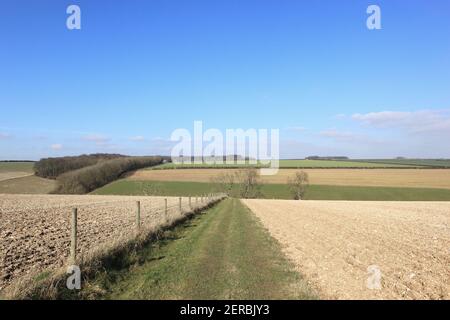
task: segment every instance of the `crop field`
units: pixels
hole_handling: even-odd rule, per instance
[[[353,160],[346,161],[342,160],[305,160],[301,159],[295,160],[287,160],[281,159],[279,163],[280,168],[356,168],[411,168],[422,167],[421,163],[410,162],[412,163],[403,163],[399,161],[385,162]],[[253,167],[262,167],[267,166],[260,163],[256,164],[249,164],[245,161],[240,163],[229,163],[217,164],[197,163],[187,164],[189,163],[181,164],[167,163],[147,169],[151,170],[164,169],[170,169],[209,168],[213,169],[226,168],[242,168],[250,166]]]
[[[427,188],[443,188],[450,189],[450,169],[379,169],[375,170],[359,169],[303,169],[308,173],[310,183],[316,185],[358,186],[410,187]],[[183,169],[181,170],[139,170],[130,175],[128,179],[132,180],[147,181],[178,181],[209,182],[222,173],[233,173],[239,169]],[[295,169],[280,169],[278,174],[270,176],[261,176],[262,183],[277,184],[282,184],[287,182],[288,178],[293,176],[297,170]]]
[[[48,179],[42,178],[32,175],[21,177],[0,181],[0,194],[47,194],[51,192],[55,189],[56,184],[55,180]]]
[[[0,162],[0,194],[4,193],[13,194],[43,194],[51,192],[55,186],[55,180],[45,179],[33,175],[33,162]]]
[[[0,182],[6,180],[21,177],[28,176],[33,174],[33,163],[31,162],[0,162]]]
[[[168,211],[166,217],[164,207],[164,198],[158,197],[95,196],[27,195],[0,195],[0,291],[13,281],[27,275],[35,275],[47,270],[53,270],[65,265],[69,252],[70,236],[70,220],[72,208],[78,207],[78,252],[81,257],[87,256],[97,249],[111,245],[132,238],[136,235],[136,200],[141,201],[141,223],[143,230],[155,228],[178,218],[185,212],[190,211],[189,204],[186,198],[182,199],[182,214],[179,209],[179,198],[168,197]],[[193,207],[203,205],[193,199]]]
[[[354,200],[377,201],[450,201],[450,189],[422,188],[388,187],[348,186],[309,185],[306,190],[304,200]],[[148,194],[158,196],[199,196],[214,191],[220,191],[221,187],[216,184],[208,182],[168,181],[139,181],[123,179],[109,184],[94,191],[92,194],[105,195],[144,195]],[[261,194],[258,198],[273,199],[293,199],[293,196],[287,184],[261,184]],[[239,198],[239,190],[237,185],[231,191],[231,195]]]
[[[9,171],[18,171],[32,173],[33,171],[34,162],[4,162],[0,161],[0,172]]]
[[[268,230],[284,247],[283,251],[295,262],[299,270],[321,293],[322,297],[332,299],[450,299],[450,202],[369,202],[258,200],[242,200],[261,221]],[[379,275],[381,271],[380,283],[381,288],[367,286]]]
[[[450,159],[369,159],[365,160],[351,160],[351,161],[377,164],[394,165],[419,166],[428,167],[443,167],[450,168]]]
[[[184,164],[178,163],[166,163],[144,169],[145,170],[155,170],[170,169],[174,169],[205,168],[217,169],[224,168],[234,168],[257,167],[264,167],[260,164],[252,164],[241,162],[243,163],[226,163],[218,164],[210,163],[212,164],[204,163],[182,163]]]
[[[415,165],[400,163],[385,163],[381,162],[379,163],[373,162],[357,161],[335,160],[280,160],[280,168],[401,168],[416,167],[420,167],[420,165]]]

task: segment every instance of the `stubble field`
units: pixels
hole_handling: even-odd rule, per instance
[[[33,175],[33,163],[29,162],[0,162],[0,181],[23,177]]]
[[[119,241],[135,236],[136,229],[135,218],[137,200],[141,201],[141,224],[144,229],[156,227],[163,224],[168,220],[175,219],[181,215],[179,209],[179,198],[171,197],[99,196],[21,195],[0,195],[0,290],[4,288],[14,280],[28,274],[37,274],[47,269],[54,269],[65,265],[69,254],[70,238],[70,219],[73,206],[78,208],[78,253],[82,256],[103,245],[108,246]],[[189,211],[188,199],[182,198],[182,211]],[[168,198],[168,215],[164,213],[164,198]],[[197,205],[193,200],[192,205]]]
[[[405,187],[438,188],[450,189],[450,169],[301,169],[309,174],[310,184],[321,185],[358,186]],[[171,169],[167,170],[139,170],[129,175],[128,179],[132,180],[167,181],[181,181],[208,182],[222,173],[233,173],[238,171],[238,169]],[[295,169],[280,169],[278,174],[270,176],[261,176],[262,183],[279,184],[287,183],[289,177],[293,177],[299,170]]]
[[[283,246],[285,252],[296,264],[300,272],[321,292],[323,297],[333,299],[450,299],[450,202],[377,202],[258,200],[242,200],[259,217],[266,228]],[[367,271],[377,267],[381,272],[381,289],[369,289],[366,285],[368,278],[375,275]]]

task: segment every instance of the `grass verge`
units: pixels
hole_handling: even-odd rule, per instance
[[[183,215],[172,218],[165,223],[161,225],[142,228],[139,234],[125,236],[117,238],[115,241],[98,247],[78,257],[75,264],[80,267],[82,274],[83,284],[90,285],[90,280],[95,278],[104,270],[113,269],[119,266],[128,265],[136,262],[136,257],[139,257],[139,252],[149,244],[164,237],[166,231],[190,219],[194,216],[218,203],[222,199],[216,199]],[[81,292],[66,289],[66,266],[55,270],[42,270],[39,272],[32,271],[26,276],[20,278],[0,292],[0,300],[5,299],[75,299],[95,297],[98,293],[91,288]]]
[[[198,215],[172,230],[165,231],[163,237],[157,241],[147,245],[137,252],[111,265],[86,284],[80,293],[80,298],[125,299],[309,299],[315,297],[309,287],[282,253],[278,244],[268,233],[253,214],[236,199],[226,199],[206,213]]]

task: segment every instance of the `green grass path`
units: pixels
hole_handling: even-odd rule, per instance
[[[227,199],[200,215],[168,232],[165,237],[140,251],[139,264],[125,269],[106,272],[89,286],[101,287],[101,291],[106,292],[102,297],[109,299],[303,299],[314,298],[305,282],[281,252],[279,245],[267,232],[253,214],[236,199]]]

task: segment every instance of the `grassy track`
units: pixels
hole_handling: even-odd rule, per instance
[[[307,191],[305,199],[310,200],[362,200],[385,201],[450,201],[450,189],[422,188],[384,187],[346,186],[310,185]],[[144,181],[118,180],[99,189],[93,192],[94,194],[109,195],[143,195],[144,190],[153,190],[152,195],[171,196],[199,196],[216,190],[216,186],[212,183],[166,181],[162,182],[154,181]],[[262,194],[261,198],[274,199],[291,199],[292,195],[290,194],[288,186],[284,184],[263,184],[261,190]]]
[[[131,262],[132,267],[123,266],[101,274],[87,286],[83,295],[90,296],[90,290],[105,293],[99,298],[112,299],[306,299],[314,297],[309,288],[282,253],[279,246],[262,226],[255,216],[236,199],[227,199],[206,213],[202,214],[166,233],[164,239],[150,245],[140,252]],[[139,265],[132,265],[133,261],[140,261]]]

